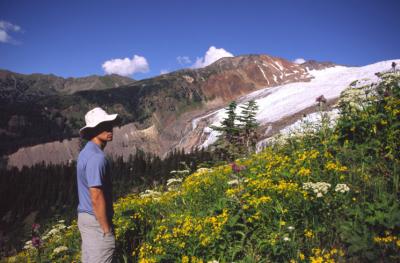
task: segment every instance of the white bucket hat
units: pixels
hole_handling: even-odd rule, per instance
[[[98,107],[95,108],[86,113],[85,118],[86,126],[80,129],[79,134],[83,137],[87,129],[96,127],[98,125],[103,122],[112,121],[116,120],[118,114],[107,114],[102,108]]]

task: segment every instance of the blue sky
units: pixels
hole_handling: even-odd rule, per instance
[[[40,1],[0,0],[0,68],[22,73],[50,73],[65,77],[76,77],[117,72],[138,79],[147,78],[186,67],[201,67],[222,56],[252,54],[267,54],[293,60],[300,58],[334,62],[347,65],[364,65],[379,61],[400,58],[400,1],[395,0],[365,1],[348,0],[324,1],[311,0],[275,1],[221,1],[195,0],[177,1],[121,1]]]

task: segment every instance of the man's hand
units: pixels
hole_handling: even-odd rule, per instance
[[[90,187],[90,194],[94,212],[95,216],[98,221],[99,222],[104,234],[111,232],[111,222],[108,222],[106,211],[106,204],[104,195],[103,191],[101,187]]]

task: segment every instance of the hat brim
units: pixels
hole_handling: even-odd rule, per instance
[[[80,129],[79,132],[80,136],[83,137],[85,136],[85,132],[90,129],[92,129],[96,127],[100,124],[105,122],[116,121],[118,116],[118,114],[111,114],[109,115],[108,115],[102,120],[96,123],[94,123],[91,125],[87,125]]]

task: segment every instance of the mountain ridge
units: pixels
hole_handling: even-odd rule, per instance
[[[79,91],[86,90],[97,90],[106,89],[128,84],[134,82],[135,80],[125,77],[113,74],[104,76],[92,75],[84,77],[72,78],[74,77],[65,78],[51,74],[43,74],[39,73],[27,74],[16,73],[8,70],[0,69],[0,102],[5,103],[22,102],[31,101],[41,97],[64,94],[72,94]]]
[[[124,137],[113,146],[108,147],[110,154],[123,153],[124,157],[141,147],[162,156],[175,147],[179,146],[182,138],[191,128],[191,121],[194,116],[198,116],[208,111],[223,107],[230,101],[262,88],[275,86],[281,84],[302,81],[310,81],[312,77],[303,66],[283,59],[266,55],[248,55],[229,58],[223,58],[204,68],[198,69],[184,69],[111,89],[78,91],[72,94],[53,95],[40,98],[34,104],[30,106],[35,113],[32,117],[43,116],[35,122],[42,122],[42,130],[37,132],[36,138],[29,133],[30,116],[26,116],[27,112],[13,112],[15,108],[11,107],[3,113],[4,120],[0,127],[0,134],[7,138],[11,129],[15,133],[6,140],[10,144],[2,143],[2,152],[14,153],[12,164],[24,163],[17,160],[28,159],[28,165],[45,160],[49,160],[45,150],[40,153],[18,153],[20,148],[32,145],[34,149],[41,148],[40,144],[56,141],[71,140],[72,155],[76,154],[78,142],[77,135],[78,129],[84,125],[83,118],[85,112],[95,106],[103,106],[107,111],[119,113],[123,120],[121,128],[117,129],[115,138]],[[18,141],[23,134],[28,134],[30,143]],[[24,158],[14,157],[21,154],[28,155]],[[61,158],[56,158],[52,161],[59,162]],[[60,154],[66,153],[64,148]],[[44,137],[40,139],[43,134],[49,138]]]

